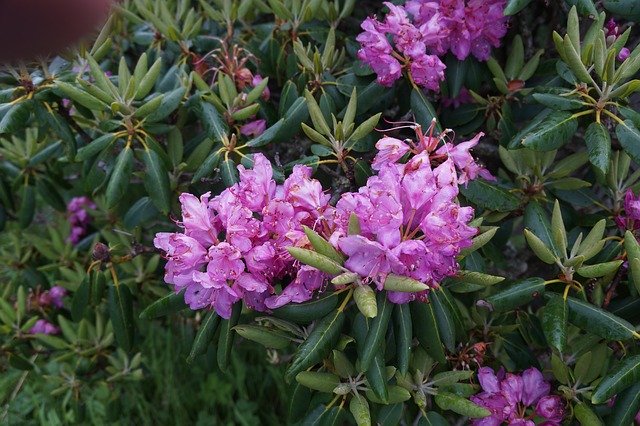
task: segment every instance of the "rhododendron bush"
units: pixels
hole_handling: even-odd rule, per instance
[[[383,2],[344,0],[124,0],[114,6],[109,20],[93,38],[54,57],[3,65],[0,79],[0,423],[158,424],[557,425],[631,425],[640,420],[640,181],[640,38],[632,29],[640,14],[637,1],[421,0]]]

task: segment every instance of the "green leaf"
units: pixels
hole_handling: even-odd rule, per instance
[[[605,276],[615,272],[622,264],[624,260],[617,260],[615,261],[606,262],[593,265],[587,265],[577,268],[576,272],[583,277],[590,278],[597,278]]]
[[[527,6],[532,0],[508,0],[508,1],[505,8],[503,12],[505,16],[509,16],[514,15],[519,12]]]
[[[428,290],[429,286],[421,282],[406,276],[397,275],[393,274],[389,274],[386,278],[384,284],[384,289],[388,291],[407,292],[418,292]]]
[[[127,145],[118,156],[109,180],[106,190],[106,203],[108,208],[112,208],[117,204],[127,191],[129,187],[129,180],[132,172],[134,160],[133,152],[129,145]]]
[[[408,372],[411,350],[413,336],[412,321],[409,305],[405,303],[406,304],[399,304],[394,306],[393,315],[394,334],[396,341],[396,361],[398,369],[401,374],[405,374]]]
[[[476,179],[469,182],[466,187],[460,187],[461,193],[470,201],[479,207],[500,212],[507,212],[515,210],[519,207],[520,201],[518,198],[505,189],[481,179]]]
[[[340,378],[336,375],[332,373],[311,371],[302,371],[296,375],[296,381],[301,384],[311,389],[326,393],[333,393],[333,391],[340,382]]]
[[[426,412],[426,417],[421,417],[418,423],[418,426],[449,426],[450,424],[443,416],[438,413],[434,411]]]
[[[469,60],[459,60],[453,55],[448,55],[446,59],[446,78],[449,91],[449,96],[452,98],[457,98],[464,83],[466,78]]]
[[[340,310],[336,310],[320,320],[309,336],[298,348],[292,362],[285,375],[285,378],[288,382],[300,372],[318,363],[330,353],[338,341],[345,318],[344,313]]]
[[[591,400],[593,404],[603,404],[613,396],[621,392],[631,386],[640,382],[640,355],[636,355],[625,358],[612,368],[603,378],[599,383],[592,395]]]
[[[245,324],[236,326],[232,329],[244,338],[262,345],[267,348],[282,349],[286,348],[290,343],[291,340],[285,335],[261,326]]]
[[[60,81],[56,83],[56,87],[64,96],[69,98],[75,102],[93,111],[102,111],[109,107],[105,103],[88,93],[79,89],[72,85],[64,82]]]
[[[554,255],[557,255],[558,251],[555,246],[553,237],[552,235],[551,226],[547,212],[538,202],[534,201],[527,204],[524,215],[524,226],[534,234],[552,251]]]
[[[628,340],[637,336],[633,326],[627,321],[588,303],[568,296],[567,301],[569,309],[569,322],[584,330],[610,341],[621,340]]]
[[[119,285],[113,285],[109,286],[108,295],[108,304],[109,314],[113,327],[115,339],[118,345],[127,352],[131,351],[133,346],[134,330],[133,304],[131,292],[126,285],[121,284]]]
[[[632,121],[628,119],[616,126],[616,135],[624,151],[633,159],[636,164],[640,164],[640,132]],[[1,128],[0,124],[0,133],[2,133]]]
[[[343,272],[343,268],[337,263],[325,256],[314,251],[293,246],[286,248],[292,256],[301,262],[305,264],[313,267],[328,274],[335,275],[339,275]]]
[[[429,298],[430,302],[429,304],[433,310],[433,314],[435,318],[435,322],[437,326],[439,336],[442,342],[449,351],[455,351],[456,332],[456,328],[452,314],[445,304],[437,296],[436,292],[431,292]]]
[[[536,93],[531,96],[536,100],[536,101],[545,106],[552,109],[557,110],[564,110],[562,111],[581,109],[585,107],[584,103],[578,99],[558,95],[549,93]]]
[[[151,199],[157,208],[162,212],[166,214],[170,211],[171,203],[171,192],[168,172],[165,167],[163,162],[155,151],[145,147],[142,153],[144,163],[146,168],[144,176],[144,184]]]
[[[230,360],[231,352],[235,338],[235,333],[234,328],[238,323],[242,309],[242,302],[237,302],[232,307],[231,315],[229,319],[223,319],[220,326],[220,333],[217,348],[217,363],[221,371],[226,371]]]
[[[545,281],[541,278],[536,277],[520,280],[515,282],[487,298],[486,301],[492,305],[493,310],[500,312],[513,310],[532,301],[535,298],[543,294],[545,290]]]
[[[350,411],[353,417],[356,422],[357,426],[371,426],[371,416],[367,400],[362,396],[356,393],[351,399],[349,406]]]
[[[23,184],[21,192],[21,202],[20,207],[18,213],[18,222],[21,229],[25,229],[30,225],[33,220],[35,212],[36,202],[36,193],[34,187],[28,184]]]
[[[461,415],[473,418],[483,418],[492,414],[485,408],[477,405],[467,399],[448,392],[439,391],[435,397],[435,401],[438,406],[439,407],[444,410],[449,410]]]
[[[91,273],[86,275],[78,288],[73,295],[71,307],[71,314],[72,318],[75,322],[79,322],[83,318],[85,310],[89,306],[91,299],[91,285],[90,278],[91,274],[96,274],[92,271]]]
[[[280,119],[274,124],[257,137],[247,142],[247,146],[252,147],[260,147],[265,145],[271,142],[279,133],[285,122],[285,119]]]
[[[148,320],[164,316],[181,311],[187,308],[184,299],[185,288],[183,290],[177,293],[173,291],[145,308],[139,316],[140,319]]]
[[[580,423],[580,425],[587,426],[599,426],[604,424],[600,419],[586,404],[582,402],[578,402],[574,407],[574,413],[576,418]]]
[[[415,117],[416,122],[421,126],[424,132],[432,125],[432,120],[437,119],[436,113],[434,107],[425,96],[424,92],[420,89],[414,88],[411,93],[410,99],[411,109]],[[436,124],[435,131],[438,133],[442,132],[441,126],[437,122]]]
[[[310,228],[303,225],[303,229],[308,239],[315,251],[324,256],[329,258],[340,265],[344,263],[345,257],[334,248],[327,240],[323,238],[316,232]]]
[[[214,336],[220,322],[220,318],[215,311],[211,310],[203,320],[194,339],[189,356],[187,358],[187,363],[191,364],[197,356],[206,352],[208,347],[214,339]]]
[[[389,302],[387,297],[386,292],[379,292],[377,297],[378,315],[373,319],[365,341],[365,347],[360,357],[360,367],[362,371],[366,371],[369,367],[375,356],[378,353],[383,342],[387,331],[393,308],[393,304]]]
[[[6,133],[11,134],[19,130],[25,125],[31,114],[32,106],[30,101],[21,101],[12,105],[0,120],[0,134]],[[0,106],[4,108],[4,105]]]
[[[344,149],[348,150],[354,147],[357,142],[362,139],[374,130],[375,127],[378,123],[382,113],[379,113],[369,118],[359,125],[353,132],[343,146]]]
[[[335,293],[329,293],[328,295],[303,303],[291,303],[276,309],[272,312],[273,316],[294,322],[303,324],[307,324],[313,321],[326,316],[338,306],[339,295]]]
[[[545,307],[542,314],[542,328],[546,339],[549,345],[561,353],[564,353],[566,347],[567,337],[568,311],[568,306],[564,299],[560,296],[555,295],[550,298]]]
[[[290,384],[290,391],[288,395],[288,401],[289,399],[287,416],[288,424],[292,424],[294,423],[307,413],[311,399],[311,390],[295,381]]]
[[[202,163],[195,172],[191,182],[193,184],[198,182],[205,177],[213,174],[213,172],[220,162],[223,150],[217,149],[208,155],[206,159]]]
[[[166,118],[177,109],[180,105],[185,94],[186,90],[185,88],[178,88],[174,90],[165,94],[161,103],[159,107],[145,118],[146,122],[157,122],[162,120]]]
[[[420,344],[434,360],[442,364],[446,364],[446,358],[442,344],[442,338],[437,323],[435,311],[432,303],[426,303],[415,301],[409,303],[413,327],[416,336]]]
[[[577,119],[570,113],[566,112],[556,112],[548,115],[537,127],[522,137],[520,144],[526,147],[541,151],[550,151],[561,147],[571,140],[572,136],[577,132],[578,123]]]
[[[374,290],[368,285],[361,284],[363,285],[356,285],[354,292],[354,299],[359,311],[367,318],[375,318],[378,313],[376,298]]]
[[[234,161],[230,159],[226,159],[221,163],[220,168],[220,172],[223,182],[225,186],[230,187],[234,185],[239,182],[239,173],[236,165]]]
[[[77,151],[76,158],[79,161],[85,161],[91,158],[95,155],[104,150],[112,144],[116,139],[115,134],[111,133],[108,133],[98,138],[91,142],[86,146],[81,148]]]
[[[521,35],[516,35],[513,40],[511,45],[511,49],[507,58],[505,66],[504,72],[506,76],[509,80],[514,80],[517,76],[524,65],[524,46]]]
[[[566,257],[567,245],[568,245],[566,231],[563,220],[559,202],[555,200],[551,223],[552,239],[556,248],[558,249],[558,252],[562,258]]]
[[[196,108],[196,113],[202,122],[205,130],[205,134],[216,142],[220,142],[227,136],[228,130],[226,123],[213,105],[205,101],[201,101]]]
[[[585,142],[586,142],[589,155],[589,160],[593,166],[594,166],[606,176],[609,167],[611,152],[611,142],[609,132],[605,126],[600,123],[595,122],[589,125],[585,133]]]
[[[640,383],[636,383],[624,391],[619,395],[617,397],[611,413],[607,420],[608,424],[612,426],[627,426],[633,423],[635,417],[640,409]]]

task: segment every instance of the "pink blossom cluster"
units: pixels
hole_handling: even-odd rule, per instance
[[[439,84],[444,78],[444,72],[445,66],[436,53],[442,50],[443,40],[445,36],[443,29],[438,19],[432,19],[419,25],[412,21],[403,7],[384,2],[390,11],[382,22],[370,17],[366,18],[361,27],[364,31],[357,38],[362,47],[358,52],[358,58],[370,66],[376,72],[378,81],[381,85],[390,86],[402,76],[403,69],[407,71],[415,83],[421,87],[435,91],[439,90]]]
[[[490,55],[491,48],[500,46],[500,42],[506,33],[508,20],[503,13],[507,0],[409,0],[403,7],[384,2],[389,11],[382,22],[370,17],[360,25],[364,31],[357,38],[362,47],[358,53],[358,58],[370,66],[376,72],[380,85],[390,86],[402,76],[402,70],[406,70],[416,84],[424,88],[437,91],[439,87],[439,82],[443,80],[445,66],[439,58],[449,50],[460,60],[465,60],[471,53],[479,60],[486,61]]]
[[[377,145],[379,152],[372,165],[379,174],[369,178],[367,184],[357,192],[345,192],[333,208],[319,181],[311,178],[311,168],[300,165],[295,167],[292,174],[280,186],[273,180],[271,163],[261,154],[255,154],[253,170],[239,165],[239,182],[212,199],[209,192],[199,198],[187,193],[181,194],[182,213],[181,232],[157,234],[153,244],[164,252],[167,260],[165,280],[179,291],[186,288],[185,300],[192,309],[212,308],[223,317],[228,318],[233,304],[241,300],[254,310],[263,311],[308,300],[329,281],[327,275],[294,259],[288,252],[289,247],[311,248],[303,227],[312,228],[346,256],[345,269],[360,275],[360,285],[374,285],[381,291],[388,273],[404,275],[434,287],[444,278],[455,274],[458,269],[456,258],[461,249],[469,246],[477,230],[469,226],[474,209],[457,204],[458,185],[480,176],[493,179],[487,170],[478,165],[469,152],[482,134],[470,141],[455,145],[444,141],[445,136],[423,136],[418,129],[419,142],[415,143],[387,137],[382,138]],[[389,292],[389,299],[395,303],[404,303],[426,294]],[[360,221],[360,235],[348,235],[349,219],[353,212]]]
[[[626,230],[634,231],[640,229],[640,195],[635,196],[632,190],[628,190],[625,195],[624,204],[624,213],[620,213],[614,218],[616,223],[623,231]]]
[[[310,299],[312,295],[324,282],[323,275],[317,270],[296,265],[286,247],[308,245],[302,225],[314,227],[323,221],[325,212],[333,209],[329,205],[329,196],[324,193],[320,182],[311,178],[311,169],[300,165],[295,167],[292,174],[280,186],[273,180],[271,163],[261,154],[254,154],[254,169],[245,169],[242,165],[238,166],[240,181],[211,200],[208,192],[199,199],[187,192],[180,196],[183,219],[180,225],[185,229],[183,233],[158,233],[154,241],[155,246],[165,252],[167,260],[165,280],[179,290],[186,287],[185,300],[193,310],[212,306],[223,318],[229,318],[233,304],[243,299],[248,306],[259,311],[276,308],[290,302],[300,302]],[[291,283],[280,295],[276,295],[273,286],[277,281],[289,279]]]
[[[59,334],[60,330],[58,327],[43,319],[38,319],[28,332],[31,334],[48,334],[46,335]]]
[[[59,309],[63,307],[63,299],[67,294],[67,290],[60,286],[55,286],[48,290],[42,292],[38,297],[38,304],[41,306],[52,306]]]
[[[497,426],[505,424],[516,426],[560,426],[566,412],[561,396],[549,395],[551,388],[549,382],[545,381],[540,371],[532,367],[519,374],[506,373],[502,369],[496,374],[492,368],[484,367],[478,371],[478,378],[483,391],[471,397],[471,401],[491,411],[491,416],[471,421],[474,426]]]
[[[70,200],[67,206],[68,220],[71,226],[71,232],[67,240],[73,244],[76,244],[86,235],[88,227],[91,221],[91,217],[88,212],[88,210],[97,208],[96,206],[87,196],[82,196],[80,197],[75,197]]]

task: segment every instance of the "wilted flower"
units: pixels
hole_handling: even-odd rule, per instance
[[[474,426],[495,426],[503,424],[530,426],[536,426],[532,418],[538,416],[544,419],[544,426],[559,426],[563,419],[565,411],[562,398],[549,394],[551,388],[549,383],[545,381],[540,371],[533,367],[526,370],[519,375],[505,372],[501,370],[496,374],[492,368],[482,367],[478,372],[478,379],[483,391],[471,397],[471,401],[491,411],[491,416],[471,421]]]
[[[30,334],[47,334],[47,335],[60,333],[60,329],[56,326],[43,319],[39,319],[31,328],[29,331]]]

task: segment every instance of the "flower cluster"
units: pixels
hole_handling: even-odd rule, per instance
[[[489,172],[477,164],[469,152],[483,134],[457,145],[444,141],[448,131],[437,137],[423,135],[417,125],[418,143],[385,137],[376,144],[379,151],[372,166],[377,171],[358,192],[345,192],[333,208],[319,181],[311,178],[311,168],[297,165],[281,186],[273,180],[271,164],[262,154],[255,154],[253,170],[239,166],[239,182],[211,200],[208,192],[199,199],[187,193],[181,195],[183,233],[158,233],[153,244],[167,254],[165,281],[175,286],[176,292],[186,287],[185,300],[193,310],[212,306],[222,317],[229,318],[233,304],[243,299],[248,306],[260,312],[287,304],[307,301],[327,280],[327,276],[314,268],[300,264],[287,252],[290,247],[311,248],[303,226],[313,229],[346,256],[345,268],[359,276],[359,285],[374,285],[381,291],[389,274],[406,276],[435,288],[445,277],[454,275],[458,270],[456,257],[462,249],[469,246],[477,230],[469,225],[474,213],[472,207],[462,207],[457,203],[458,186],[478,177],[493,179]],[[423,293],[399,293],[391,291],[388,298],[395,303],[404,303],[427,295]],[[361,227],[359,235],[348,234],[349,220],[354,213]],[[279,283],[283,291],[276,292]]]
[[[449,50],[460,60],[464,60],[471,54],[481,61],[486,61],[490,55],[491,47],[500,47],[500,41],[506,35],[508,19],[503,13],[507,0],[411,0],[406,2],[406,10],[412,15],[417,25],[423,25],[430,22],[437,21],[443,32],[442,47],[439,51],[439,55]]]
[[[255,154],[253,170],[239,166],[240,182],[210,200],[208,192],[199,199],[188,193],[181,196],[184,233],[158,233],[154,241],[155,246],[166,252],[167,261],[165,281],[174,285],[177,291],[186,287],[185,300],[193,310],[212,306],[221,317],[229,318],[233,304],[242,299],[252,308],[259,311],[276,308],[290,302],[307,301],[325,280],[318,270],[298,266],[286,248],[308,244],[302,225],[313,227],[322,220],[325,210],[331,210],[328,196],[324,194],[320,183],[310,178],[311,168],[297,165],[282,186],[273,181],[271,164],[262,154]],[[275,295],[274,282],[287,279],[293,280],[281,295]]]
[[[86,235],[88,227],[91,221],[91,217],[88,212],[89,209],[95,209],[96,205],[86,196],[82,196],[80,197],[75,197],[70,200],[67,206],[68,220],[71,225],[71,232],[67,240],[73,244],[76,244]]]
[[[352,211],[356,214],[361,224],[361,234],[337,238],[337,244],[342,252],[348,256],[344,267],[373,282],[381,289],[387,275],[391,273],[409,277],[433,287],[437,286],[445,277],[455,275],[458,269],[456,257],[462,249],[471,245],[471,239],[478,231],[468,225],[474,214],[472,207],[462,207],[457,203],[458,185],[481,175],[492,178],[488,171],[478,166],[469,153],[469,149],[476,144],[482,133],[471,141],[455,145],[447,143],[438,148],[441,138],[425,136],[418,132],[419,140],[417,144],[389,137],[382,138],[376,146],[379,151],[373,162],[373,168],[378,171],[358,193],[345,193],[337,204],[337,223],[344,227]],[[405,303],[423,294],[389,292],[389,299],[396,303]],[[404,163],[399,161],[410,153],[411,157]]]
[[[54,334],[60,334],[60,329],[56,326],[43,319],[38,319],[28,332],[31,334],[45,334],[49,335]]]
[[[402,70],[406,70],[416,84],[424,88],[436,91],[439,89],[439,82],[443,80],[445,66],[439,58],[449,50],[460,60],[464,60],[472,53],[478,60],[487,61],[492,47],[498,47],[507,30],[507,18],[502,14],[507,0],[409,0],[404,7],[395,5],[388,2],[384,3],[390,11],[381,22],[369,16],[360,26],[364,31],[357,38],[362,47],[358,53],[358,58],[370,66],[376,72],[380,85],[390,86],[402,76]]]
[[[416,84],[427,89],[438,91],[440,81],[444,80],[444,72],[445,66],[436,54],[442,50],[443,39],[446,35],[437,17],[418,25],[410,20],[406,10],[402,7],[385,2],[390,11],[382,22],[370,17],[365,20],[361,26],[364,31],[357,38],[362,47],[358,53],[358,58],[370,66],[376,72],[378,81],[381,85],[390,86],[402,76],[403,68],[407,71]],[[393,41],[393,46],[387,37],[388,35]]]
[[[489,410],[492,414],[485,418],[473,420],[473,426],[498,426],[502,424],[525,426],[534,426],[538,424],[546,426],[559,426],[563,419],[565,412],[562,398],[556,395],[550,395],[550,383],[545,381],[540,371],[533,367],[526,370],[520,375],[505,372],[501,370],[496,374],[492,368],[484,367],[478,371],[478,378],[483,391],[471,397],[471,401]],[[535,423],[533,419],[540,420]]]
[[[614,218],[617,225],[623,230],[629,230],[634,231],[640,228],[640,195],[636,197],[632,190],[628,190],[625,195],[624,204],[624,214],[619,214]]]
[[[47,290],[39,294],[37,301],[39,306],[52,306],[59,309],[63,307],[63,299],[67,294],[67,290],[60,286],[55,286],[48,290]]]
[[[605,28],[606,40],[608,45],[613,44],[622,34],[622,33],[618,24],[612,17],[606,24],[604,30]],[[617,59],[622,62],[626,60],[630,55],[630,49],[626,47],[622,47],[618,54]]]

